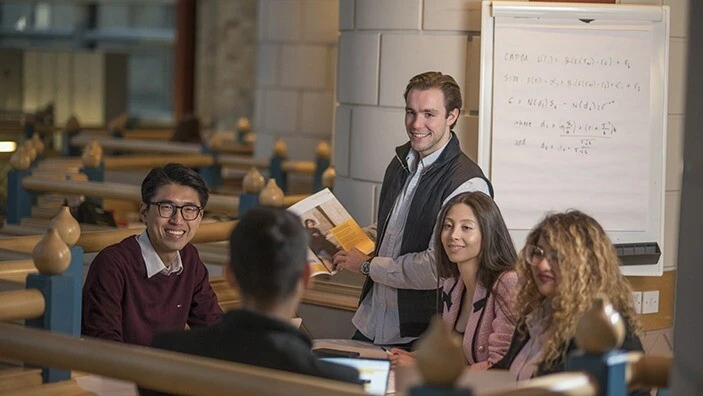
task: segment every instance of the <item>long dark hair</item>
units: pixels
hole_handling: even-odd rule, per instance
[[[497,205],[491,197],[481,192],[466,192],[458,195],[450,200],[441,211],[435,227],[435,253],[439,278],[459,278],[459,271],[457,265],[450,261],[444,249],[441,236],[442,228],[448,212],[452,207],[458,204],[465,204],[472,209],[478,222],[481,235],[481,247],[479,255],[479,263],[477,275],[477,280],[485,289],[490,290],[502,273],[516,269],[517,255],[513,242]]]

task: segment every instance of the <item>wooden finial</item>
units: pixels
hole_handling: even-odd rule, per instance
[[[84,168],[95,168],[99,166],[102,160],[103,154],[103,149],[101,144],[97,140],[93,139],[85,146],[83,153],[81,157],[82,163]]]
[[[57,275],[62,273],[68,268],[71,259],[71,255],[69,247],[61,238],[57,230],[53,228],[49,228],[46,235],[38,242],[33,251],[33,260],[37,269],[41,274],[52,275]]]
[[[217,131],[215,131],[212,135],[208,142],[208,146],[211,148],[216,150],[221,148],[224,144],[224,138],[223,134]]]
[[[31,140],[32,139],[24,140],[23,147],[30,159],[30,162],[35,160],[37,156],[37,151],[34,146]]]
[[[283,201],[284,195],[282,190],[276,185],[275,179],[271,178],[268,182],[266,186],[262,189],[259,195],[259,202],[261,206],[283,207]]]
[[[93,151],[97,153],[101,156],[105,153],[101,144],[98,140],[94,139],[93,139],[85,146],[84,151],[88,150],[89,151]]]
[[[65,129],[69,131],[76,131],[80,129],[80,124],[78,119],[76,115],[72,114],[67,120],[65,125]]]
[[[56,230],[63,241],[69,246],[73,246],[79,239],[81,232],[80,226],[77,220],[72,216],[69,205],[64,205],[59,210],[54,218],[50,221],[49,227]]]
[[[129,120],[129,115],[126,113],[122,113],[116,117],[108,123],[108,132],[112,133],[117,132],[123,133],[126,129],[126,126]]]
[[[328,160],[331,158],[331,149],[329,143],[326,141],[320,141],[316,149],[316,154],[317,158],[321,159]]]
[[[575,332],[576,343],[587,353],[600,354],[621,346],[625,336],[625,327],[624,322],[621,316],[615,309],[609,300],[606,296],[599,296],[594,299],[592,306],[583,315],[577,324]]]
[[[15,151],[10,158],[9,163],[13,169],[18,170],[27,170],[31,165],[31,160],[29,155],[23,145],[19,145]]]
[[[242,133],[245,133],[250,131],[251,130],[250,123],[249,119],[246,117],[240,117],[237,122],[237,130]]]
[[[243,188],[245,193],[252,194],[260,194],[265,183],[265,179],[263,175],[259,171],[256,167],[251,167],[244,177],[242,183]]]
[[[281,158],[286,158],[287,156],[287,145],[283,139],[279,138],[275,141],[273,151],[275,156],[277,156]]]
[[[244,135],[244,143],[248,144],[249,145],[254,145],[256,141],[256,134],[251,131],[250,131]]]
[[[33,145],[37,152],[37,154],[40,154],[44,152],[45,148],[45,144],[44,144],[43,140],[39,134],[35,132],[32,136],[31,140]]]
[[[417,367],[422,375],[426,384],[439,387],[450,388],[452,387],[465,368],[465,361],[461,339],[458,335],[451,332],[439,316],[435,316],[432,320],[428,329],[418,342],[416,354]]]
[[[248,118],[244,117],[240,117],[237,122],[237,127],[236,125],[237,133],[237,139],[240,143],[249,144],[253,145],[255,138],[251,130],[250,122]]]
[[[336,171],[333,165],[331,165],[323,172],[322,177],[322,185],[327,188],[332,189],[334,185],[334,181],[336,177]]]

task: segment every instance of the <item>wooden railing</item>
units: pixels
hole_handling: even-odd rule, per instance
[[[98,252],[105,247],[119,242],[124,238],[141,233],[144,228],[140,228],[118,229],[106,231],[95,231],[82,233],[76,245],[82,247],[86,253],[94,252]],[[201,223],[191,243],[197,243],[214,242],[226,240],[234,227],[238,221],[227,221],[225,222]],[[0,238],[0,249],[30,253],[43,236],[39,235],[28,236],[4,238]]]
[[[29,176],[22,179],[22,186],[27,190],[34,192],[54,193],[91,196],[136,202],[141,202],[141,190],[139,186],[118,183],[96,182],[78,182],[66,180],[49,180],[33,176]],[[228,213],[238,213],[239,197],[212,194],[208,201],[208,210],[222,211]]]
[[[74,146],[83,147],[93,140],[97,140],[102,145],[104,149],[111,150],[123,150],[136,153],[147,153],[152,154],[156,153],[167,154],[200,154],[202,151],[202,145],[195,143],[169,142],[161,142],[150,140],[131,139],[127,140],[116,138],[97,136],[75,136],[70,143]]]
[[[133,382],[142,387],[175,394],[202,395],[279,395],[283,393],[299,395],[364,395],[362,389],[355,385],[324,379],[212,359],[93,339],[79,339],[71,337],[9,324],[0,323],[0,356],[33,364],[87,372]]]
[[[213,172],[221,174],[221,166],[237,167],[247,169],[253,167],[269,170],[270,175],[284,191],[287,191],[287,174],[301,174],[313,176],[313,192],[321,189],[323,172],[330,167],[331,150],[327,142],[320,142],[316,150],[316,159],[312,161],[295,161],[287,160],[287,146],[282,140],[276,141],[271,159],[265,160],[219,152],[223,147],[216,145],[203,146],[197,143],[163,142],[157,142],[146,140],[127,140],[96,136],[78,136],[73,138],[72,144],[76,146],[98,145],[107,150],[120,150],[139,153],[177,154],[186,158],[190,162],[201,167],[213,167]],[[136,163],[118,161],[109,166],[128,166],[137,167]],[[210,185],[219,185],[220,176],[208,180]],[[141,161],[145,164],[159,163],[156,159],[148,158]],[[195,157],[199,154],[212,157],[210,161],[201,157]],[[108,169],[108,163],[106,159],[105,168]],[[94,163],[99,163],[101,159],[97,159]]]
[[[39,330],[24,328],[16,325],[0,324],[0,356],[39,365],[82,371],[134,382],[140,386],[161,391],[181,394],[226,395],[250,394],[265,395],[294,394],[317,395],[363,395],[360,388],[344,383],[240,364],[100,340],[88,339],[83,340]],[[519,383],[517,387],[505,390],[479,393],[484,396],[549,395],[598,395],[600,386],[591,375],[580,372],[565,372],[537,378]],[[638,384],[648,387],[663,387],[668,385],[668,374],[672,363],[671,359],[644,357],[629,366],[631,386]]]
[[[32,319],[39,317],[44,314],[45,306],[45,300],[43,294],[38,290],[32,289],[0,292],[0,322],[5,321]]]

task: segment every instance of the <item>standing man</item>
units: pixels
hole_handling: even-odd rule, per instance
[[[410,141],[396,148],[396,155],[387,167],[382,186],[376,223],[379,228],[374,258],[368,257],[356,249],[336,254],[334,264],[341,268],[367,276],[361,295],[359,307],[353,319],[357,331],[353,338],[407,349],[426,330],[431,316],[437,312],[436,306],[438,282],[435,262],[434,243],[432,236],[436,218],[443,204],[457,194],[468,191],[481,191],[493,197],[492,186],[479,167],[461,151],[458,139],[453,131],[462,106],[460,87],[452,77],[438,72],[425,72],[410,79],[405,91],[405,126]]]
[[[202,177],[191,169],[179,164],[171,164],[151,170],[144,180],[141,187],[142,201],[140,209],[141,220],[146,224],[146,230],[137,236],[130,236],[119,243],[103,249],[92,262],[83,289],[82,335],[141,345],[150,345],[153,334],[158,331],[183,329],[187,323],[191,327],[215,324],[223,314],[214,292],[209,283],[207,269],[200,259],[197,249],[189,243],[198,230],[209,195],[208,189]]]

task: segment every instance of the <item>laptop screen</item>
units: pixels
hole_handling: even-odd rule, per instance
[[[325,358],[321,358],[321,360],[353,367],[357,369],[360,374],[360,378],[364,383],[364,392],[375,395],[385,395],[387,391],[389,375],[391,366],[389,360],[364,358],[334,357],[329,357]]]

